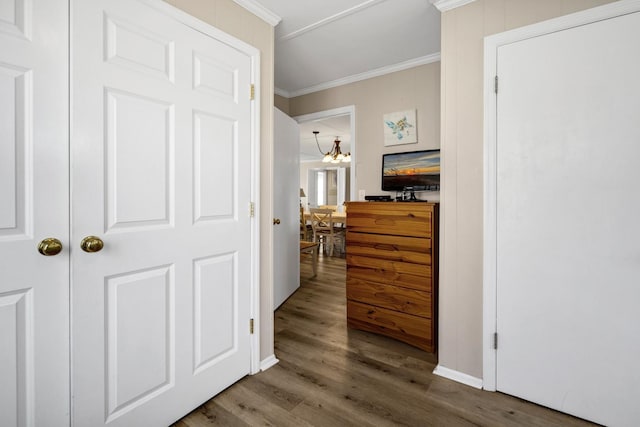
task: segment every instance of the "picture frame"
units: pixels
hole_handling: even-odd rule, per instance
[[[384,114],[383,117],[384,139],[384,146],[393,146],[397,145],[417,143],[417,133],[416,110],[413,109]]]

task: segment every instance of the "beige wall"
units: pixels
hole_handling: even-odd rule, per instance
[[[355,194],[350,196],[357,199],[357,190],[363,189],[369,194],[385,194],[381,190],[381,159],[383,153],[409,151],[438,148],[440,139],[440,64],[436,62],[402,71],[290,99],[289,104],[289,115],[293,117],[351,105],[355,106],[356,139],[355,143],[356,161],[352,163],[356,168]],[[417,121],[418,143],[385,148],[383,142],[383,114],[413,108],[417,110]],[[438,194],[424,193],[431,200],[437,200]]]
[[[261,314],[260,325],[262,329],[261,334],[260,359],[262,360],[274,354],[273,343],[272,276],[272,226],[270,222],[272,216],[272,190],[273,186],[272,171],[273,132],[274,50],[274,31],[272,26],[230,0],[164,0],[169,3],[223,31],[259,49],[261,57],[260,72],[260,104],[261,172],[260,183],[261,199],[259,203],[261,214],[261,258],[260,262],[261,274],[260,280],[261,286],[260,310]]]
[[[490,35],[611,2],[611,0],[477,0],[468,5],[443,13],[441,50],[442,60],[442,142],[441,232],[439,359],[439,365],[482,379],[482,301],[483,173],[483,37]]]
[[[289,105],[289,98],[284,97],[276,94],[275,96],[274,94],[274,106],[279,109],[284,113],[289,115],[290,106]]]

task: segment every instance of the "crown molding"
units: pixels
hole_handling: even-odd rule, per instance
[[[333,15],[320,20],[290,33],[282,36],[278,39],[281,41],[286,41],[292,39],[312,30],[343,18],[385,1],[386,0],[367,0],[357,5]]]
[[[237,4],[255,15],[268,23],[274,27],[283,19],[254,0],[232,0]]]
[[[441,12],[444,12],[466,5],[476,0],[428,0]]]
[[[290,92],[276,88],[275,93],[281,96],[289,98],[300,96],[360,81],[388,74],[439,61],[441,60],[440,52],[412,59],[402,62],[353,75]]]

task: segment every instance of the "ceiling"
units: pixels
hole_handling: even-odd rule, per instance
[[[283,19],[275,28],[275,85],[277,94],[287,97],[296,96],[440,60],[440,12],[428,0],[253,0]]]

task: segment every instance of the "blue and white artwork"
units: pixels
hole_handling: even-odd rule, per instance
[[[383,115],[384,137],[384,145],[388,146],[404,144],[417,143],[416,109],[409,110],[385,114]]]

